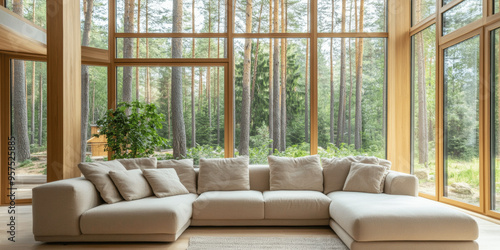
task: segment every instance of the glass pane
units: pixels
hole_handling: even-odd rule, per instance
[[[479,88],[480,74],[479,70],[480,54],[480,42],[479,35],[445,49],[444,52],[444,83],[444,196],[463,202],[479,206],[480,187],[479,154]]]
[[[449,3],[453,1],[454,0],[441,0],[443,1],[442,6],[444,6]]]
[[[98,138],[93,136],[98,133],[98,127],[95,122],[105,116],[108,108],[107,67],[82,65],[82,86],[86,86],[86,91],[83,91],[82,100],[82,108],[81,117],[82,121],[87,121],[81,128],[85,133],[82,143],[82,162],[86,162],[107,160],[108,152],[105,151],[106,139],[102,136]]]
[[[116,7],[117,18],[116,27],[118,33],[214,33],[225,33],[226,13],[224,0],[146,0],[116,0]],[[182,14],[177,27],[174,27],[173,20],[174,3],[177,3],[177,8]],[[137,20],[140,20],[139,24]]]
[[[172,43],[173,39],[182,40],[182,58],[225,58],[225,38],[117,38],[117,58],[172,58]],[[193,50],[193,45],[195,49]]]
[[[252,5],[247,8],[248,1],[244,0],[236,0],[234,21],[235,19],[235,33],[301,33],[308,32],[309,22],[309,1],[307,0],[281,1],[275,0],[251,0]],[[247,27],[246,21],[247,13],[250,10],[252,15],[251,26]],[[278,3],[278,15],[276,19],[277,25],[275,28],[274,23],[274,12],[276,9],[276,3]]]
[[[412,0],[412,25],[416,24],[430,15],[435,13],[436,1],[437,0]]]
[[[491,65],[491,103],[491,131],[492,135],[491,142],[491,153],[492,157],[491,164],[491,184],[492,182],[491,189],[491,201],[492,207],[489,209],[500,212],[500,91],[499,87],[500,73],[500,30],[498,29],[491,32],[491,48],[492,52]]]
[[[80,8],[81,12],[80,16],[81,22],[82,46],[93,47],[103,49],[108,49],[108,0],[80,0]]]
[[[8,9],[32,22],[42,28],[46,29],[46,0],[40,0],[36,1],[30,0],[22,0],[18,1],[15,1],[20,3],[20,5],[14,4],[14,1],[6,1],[5,2]]]
[[[154,155],[159,159],[172,159],[175,152],[181,152],[180,148],[188,148],[183,157],[193,159],[197,165],[200,158],[224,158],[224,67],[117,67],[117,99],[119,103],[125,100],[138,100],[142,102],[155,104],[158,109],[165,117],[162,128],[158,131],[159,135],[168,140],[168,148],[158,149]],[[177,104],[182,108],[172,109],[172,98],[177,95],[172,88],[173,84],[181,84],[182,97]],[[185,139],[180,147],[174,148],[172,141],[174,135],[179,134]],[[173,121],[173,116],[180,116],[185,129],[173,130],[173,122],[179,123],[179,120]],[[173,74],[181,73],[181,77],[174,83]]]
[[[413,121],[412,125],[413,135],[412,147],[413,157],[412,162],[413,172],[419,180],[419,192],[436,195],[435,185],[436,185],[435,173],[436,169],[435,158],[435,147],[436,143],[435,134],[435,129],[436,125],[435,116],[436,105],[435,100],[436,95],[435,90],[436,44],[436,26],[432,25],[412,37],[412,91]]]
[[[345,6],[342,5],[343,1],[341,0],[318,0],[318,32],[328,33],[335,32],[362,32],[386,32],[386,18],[387,0],[358,1],[354,0],[345,0]],[[341,25],[345,22],[345,26]]]
[[[16,170],[15,171],[16,181],[15,187],[17,188],[16,199],[31,199],[31,189],[46,182],[47,166],[47,91],[46,83],[47,71],[45,62],[39,62],[16,60],[12,60],[11,67],[11,134],[15,139]]]
[[[385,61],[386,47],[386,39],[380,38],[319,38],[318,43],[318,149],[319,154],[325,157],[335,157],[364,154],[385,158],[386,154],[386,138],[385,134],[386,114],[386,97],[385,93],[386,75]]]
[[[495,14],[499,12],[500,10],[500,1],[498,0],[493,0],[493,14]]]
[[[308,39],[274,39],[271,46],[271,39],[234,39],[235,61],[235,146],[237,155],[250,155],[251,164],[267,164],[267,157],[272,150],[275,155],[299,157],[310,154],[309,87],[309,44]],[[272,72],[269,66],[270,61],[274,62]],[[273,50],[273,59],[269,60],[271,49]],[[273,79],[273,88],[270,90],[270,79]],[[273,124],[272,133],[270,133],[270,124]]]
[[[447,11],[443,15],[443,36],[446,35],[479,19],[482,18],[482,0],[465,0],[460,3]]]

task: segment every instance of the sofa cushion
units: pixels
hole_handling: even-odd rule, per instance
[[[263,195],[265,203],[265,219],[329,219],[329,206],[331,201],[327,196],[320,192],[316,191],[282,190],[284,191],[265,191]]]
[[[193,159],[182,159],[180,160],[163,160],[157,161],[157,169],[166,168],[172,168],[176,171],[179,178],[181,182],[186,188],[190,193],[196,193],[196,173],[193,166]]]
[[[328,194],[332,201],[330,207],[330,216],[338,225],[356,241],[460,241],[475,240],[478,236],[477,222],[469,216],[457,210],[427,199],[417,197],[402,195],[379,194],[355,192],[345,192],[341,191]]]
[[[148,182],[151,186],[155,195],[160,198],[165,197],[182,194],[190,193],[180,181],[175,169],[166,168],[164,169],[145,169],[143,173]]]
[[[131,201],[125,201],[112,204],[106,204],[98,206],[87,211],[81,216],[80,221],[82,234],[174,234],[184,226],[190,219],[192,215],[192,204],[198,195],[194,194],[186,194],[162,198],[152,197]]]
[[[319,155],[313,155],[311,156],[300,157],[294,158],[284,157],[268,156],[268,159],[270,171],[270,190],[302,190],[323,191],[323,175]]]
[[[387,171],[385,167],[379,165],[358,163],[352,162],[349,173],[346,179],[345,184],[343,188],[344,191],[352,191],[374,193],[379,193],[383,192],[383,185],[381,184],[385,176]]]
[[[379,159],[377,157],[369,156],[348,156],[350,157],[336,158],[322,158],[321,163],[323,168],[324,184],[324,193],[327,194],[334,191],[342,191],[347,177],[349,173],[350,169],[351,163],[356,162],[370,164],[377,164],[385,166],[389,170],[391,165],[390,161]]]
[[[114,160],[112,161],[94,162],[86,163],[82,163],[78,164],[78,167],[87,180],[93,183],[100,194],[104,201],[108,203],[112,203],[117,202],[123,200],[123,199],[113,182],[109,176],[109,171],[113,170],[117,171],[126,170],[124,166],[119,162]]]
[[[122,159],[117,159],[127,170],[138,169],[144,170],[145,169],[152,169],[157,168],[157,158],[153,157],[149,157],[151,158],[142,158]]]
[[[135,170],[115,171],[110,171],[109,175],[113,181],[118,190],[124,199],[128,201],[139,199],[153,195],[152,189],[147,181],[143,175],[142,171],[139,169],[133,169]]]
[[[261,192],[253,190],[247,190],[245,191],[211,191],[202,193],[196,200],[193,205],[193,219],[209,219],[213,220],[238,219],[264,219],[264,200]]]
[[[209,191],[226,191],[249,190],[250,186],[249,181],[249,161],[248,157],[239,157],[235,158],[209,159],[200,159],[198,182],[198,194]]]

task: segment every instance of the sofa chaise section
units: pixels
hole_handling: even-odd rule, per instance
[[[474,240],[478,238],[478,230],[477,223],[469,216],[456,210],[426,199],[407,195],[374,194],[368,193],[339,191],[328,194],[332,201],[330,208],[331,221],[330,225],[343,241],[351,250],[364,249],[477,249],[477,244]]]

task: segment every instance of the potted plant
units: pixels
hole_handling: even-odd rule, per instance
[[[97,121],[97,125],[100,127],[99,134],[95,134],[96,138],[104,134],[107,138],[107,142],[106,151],[113,151],[112,159],[133,158],[148,157],[154,154],[155,147],[164,147],[168,144],[166,139],[158,135],[157,130],[162,128],[162,122],[165,119],[163,114],[158,113],[157,108],[154,104],[147,104],[136,101],[130,103],[126,102],[120,102],[115,110],[110,109],[103,118]]]

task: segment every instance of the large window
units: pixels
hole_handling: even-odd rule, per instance
[[[446,35],[468,24],[480,19],[482,16],[482,0],[464,0],[449,10],[443,13],[442,18],[443,22],[442,27],[442,35]]]
[[[385,57],[379,55],[385,55],[386,45],[385,39],[375,38],[320,38],[318,42],[318,93],[322,93],[318,97],[318,139],[319,153],[323,156],[333,157],[363,154],[374,155],[385,159],[385,122],[386,118],[385,105],[385,91],[384,87],[386,82]]]
[[[480,37],[476,36],[444,49],[443,67],[444,105],[444,196],[462,202],[480,206],[480,170],[479,147],[479,114],[480,52]]]
[[[46,62],[41,62],[17,60],[12,60],[11,63],[11,135],[15,138],[16,172],[15,170],[17,192],[16,199],[31,199],[31,189],[36,186],[46,182],[47,168],[47,87],[46,82],[47,76]]]
[[[436,123],[435,119],[436,115],[436,85],[435,81],[436,53],[436,32],[435,25],[433,25],[412,36],[412,109],[413,113],[412,118],[412,156],[412,160],[413,172],[419,180],[419,188],[420,192],[432,195],[435,195],[436,191],[435,186],[436,182],[436,150],[436,140],[435,133]]]
[[[215,158],[224,157],[224,67],[172,67],[162,66],[152,67],[143,66],[139,67],[117,67],[117,102],[138,100],[142,102],[155,104],[159,110],[165,117],[162,128],[158,130],[159,135],[169,140],[167,148],[157,149],[154,155],[160,159],[169,159],[173,157],[174,150],[182,151],[181,147],[186,148],[186,153],[181,155],[187,158],[193,158],[197,165],[200,158]],[[183,135],[182,145],[176,147],[173,143],[173,136]],[[185,126],[175,127],[174,122]],[[181,96],[172,102],[172,98],[178,97],[180,91]]]
[[[499,71],[500,63],[500,29],[496,29],[491,32],[491,63],[491,77],[490,75],[491,83],[491,111],[490,115],[491,119],[491,152],[490,183],[491,197],[490,195],[491,203],[491,207],[489,209],[500,212],[500,112],[500,69]]]
[[[82,46],[94,47],[101,49],[108,49],[108,0],[80,0],[80,10],[81,12],[80,17],[81,21],[82,41]]]
[[[7,8],[17,14],[23,17],[42,28],[46,29],[46,0],[40,0],[36,1],[30,0],[15,0],[17,1],[10,0],[6,0],[5,3]]]
[[[418,23],[428,17],[432,14],[435,13],[436,1],[437,0],[413,0],[412,3],[412,25],[414,25]]]

